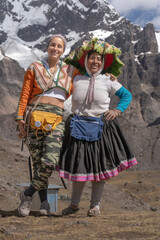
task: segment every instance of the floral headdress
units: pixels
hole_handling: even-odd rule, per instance
[[[121,68],[124,64],[122,63],[118,57],[121,53],[120,49],[112,45],[110,45],[106,42],[98,40],[98,38],[94,38],[90,41],[84,41],[82,45],[74,50],[74,51],[70,53],[70,54],[65,60],[66,63],[74,66],[83,74],[87,73],[86,72],[85,65],[85,58],[89,51],[95,51],[97,52],[104,57],[104,67],[102,73],[102,74],[106,73],[110,73],[114,75],[114,76],[118,76],[121,72]]]

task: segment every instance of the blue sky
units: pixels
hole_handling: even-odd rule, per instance
[[[134,23],[143,27],[149,22],[152,22],[154,25],[156,29],[160,30],[160,0],[108,0],[108,2],[112,4],[112,5],[121,16],[123,16],[128,19]]]

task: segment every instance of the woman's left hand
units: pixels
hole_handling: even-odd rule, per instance
[[[104,113],[104,116],[106,116],[106,118],[108,121],[112,121],[113,120],[121,114],[121,111],[117,109],[115,110],[109,110]]]
[[[109,73],[105,73],[106,76],[110,77],[110,80],[113,81],[117,81],[118,83],[118,80],[114,75]]]

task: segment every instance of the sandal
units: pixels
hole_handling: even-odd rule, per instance
[[[100,215],[100,210],[98,210],[96,207],[92,208],[89,210],[88,209],[87,216],[92,217],[94,217]]]
[[[76,213],[78,210],[79,212],[79,208],[77,207],[72,207],[70,204],[70,206],[62,210],[62,216],[64,216]]]

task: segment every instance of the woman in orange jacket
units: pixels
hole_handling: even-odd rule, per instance
[[[38,62],[33,62],[28,68],[25,73],[23,85],[18,107],[17,119],[21,137],[27,138],[27,144],[32,158],[33,166],[33,177],[30,186],[24,191],[20,193],[21,202],[18,208],[18,211],[21,216],[25,216],[29,215],[31,204],[33,194],[38,190],[41,201],[40,214],[47,215],[50,211],[50,207],[47,198],[47,192],[48,180],[56,166],[59,159],[60,150],[62,143],[62,139],[64,127],[63,115],[64,107],[64,102],[70,95],[72,87],[71,78],[69,74],[70,68],[67,64],[60,60],[61,55],[64,53],[66,45],[66,39],[61,35],[53,35],[50,39],[47,46],[48,58]],[[31,121],[28,136],[25,130],[25,125],[24,116],[27,106],[32,106]]]

